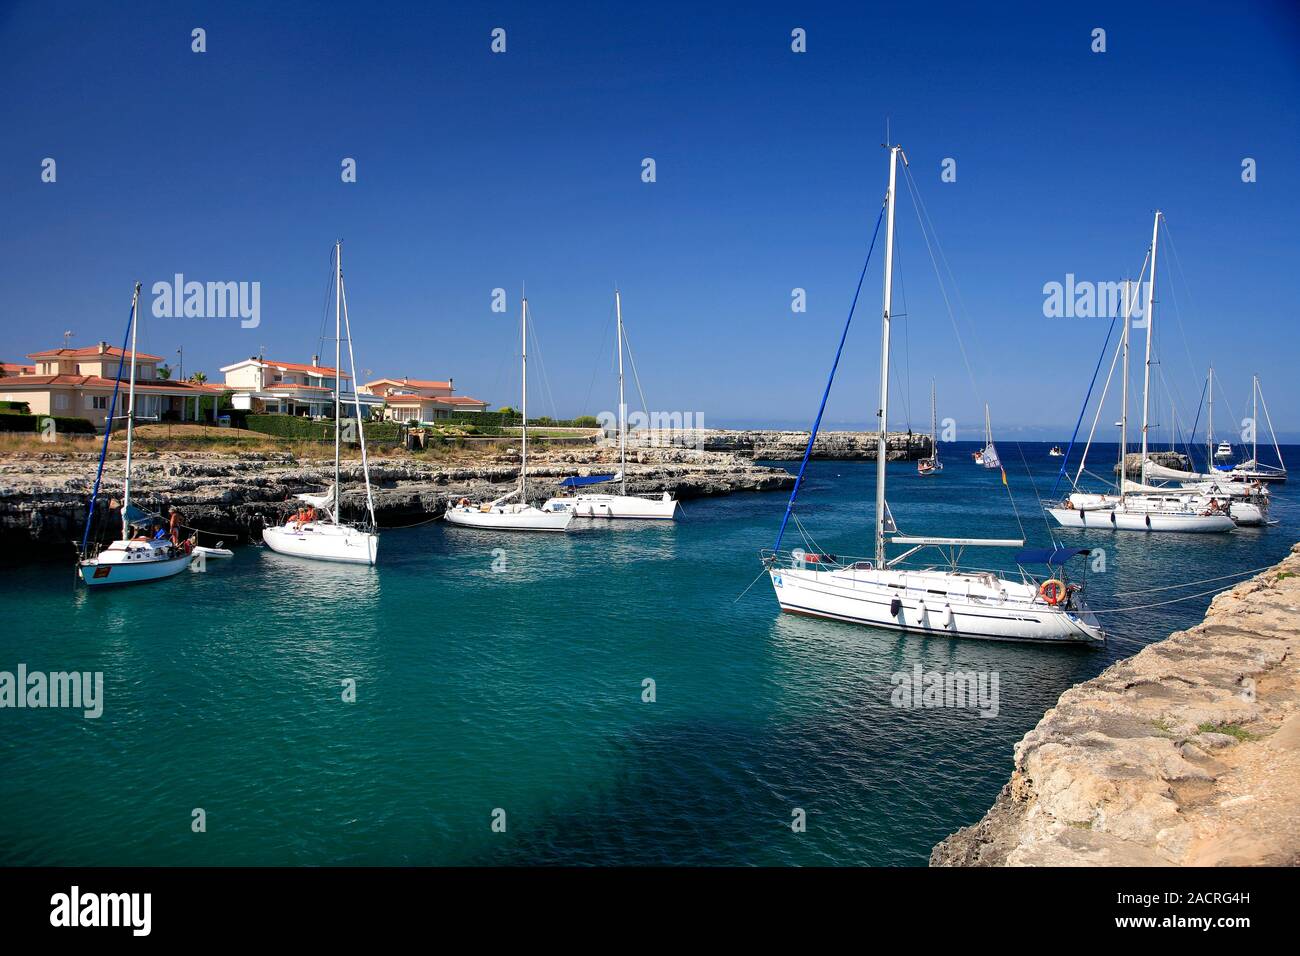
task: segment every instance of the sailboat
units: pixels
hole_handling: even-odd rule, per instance
[[[1058,445],[1054,445],[1048,452],[1049,457],[1063,457],[1064,453],[1062,449]]]
[[[294,497],[305,505],[280,525],[263,528],[263,542],[274,551],[288,555],[326,561],[371,565],[377,562],[378,539],[360,399],[353,384],[354,408],[366,491],[368,523],[360,526],[342,521],[340,514],[342,424],[342,395],[341,345],[345,331],[354,384],[356,379],[356,366],[341,265],[341,242],[335,242],[335,285],[336,327],[335,348],[334,482],[323,494],[300,494]]]
[[[985,447],[972,455],[976,463],[988,469],[1001,468],[1001,461],[993,441],[989,408],[986,402],[985,407]]]
[[[666,490],[657,495],[629,495],[627,489],[627,467],[626,444],[627,437],[626,404],[624,392],[624,330],[621,312],[621,296],[615,289],[615,306],[617,326],[618,374],[618,414],[620,471],[613,475],[572,476],[561,481],[561,488],[574,490],[614,481],[620,481],[620,490],[618,494],[603,492],[582,492],[550,498],[543,505],[544,512],[569,511],[577,517],[594,518],[660,520],[673,520],[678,503]]]
[[[474,506],[465,497],[445,510],[444,519],[453,524],[471,528],[518,531],[566,531],[574,515],[568,510],[545,511],[527,503],[527,362],[528,300],[524,295],[521,305],[522,447],[519,483],[515,490],[490,502]]]
[[[904,536],[898,533],[886,500],[886,437],[889,390],[889,366],[894,256],[894,230],[897,164],[902,147],[890,146],[889,188],[885,203],[886,235],[876,473],[874,560],[844,561],[829,555],[780,552],[780,543],[800,485],[796,483],[775,547],[760,554],[782,611],[916,633],[993,640],[1099,645],[1106,636],[1082,600],[1081,586],[1066,584],[1061,575],[1039,582],[1025,570],[1025,564],[1044,564],[1050,569],[1060,569],[1066,560],[1088,550],[1075,548],[1021,551],[1016,558],[1021,580],[1014,580],[989,571],[963,570],[957,566],[957,554],[967,546],[1023,547],[1024,539],[982,539]],[[924,547],[947,549],[945,566],[906,570],[899,565]],[[904,553],[890,559],[887,544],[908,545]]]
[[[1130,296],[1126,286],[1124,323],[1119,355],[1123,356],[1121,433],[1116,494],[1073,491],[1060,505],[1047,508],[1048,513],[1063,527],[1162,532],[1211,533],[1231,531],[1236,525],[1229,511],[1229,502],[1186,489],[1161,488],[1149,484],[1151,462],[1148,453],[1150,379],[1151,375],[1156,264],[1161,212],[1156,210],[1149,259],[1151,274],[1147,289],[1140,483],[1132,483],[1127,476],[1127,440],[1130,320],[1136,296]],[[1076,475],[1075,484],[1084,471],[1090,438]]]
[[[106,423],[102,451],[88,509],[86,525],[78,559],[78,572],[85,584],[93,587],[147,582],[170,577],[189,568],[193,560],[193,540],[174,541],[162,534],[152,537],[142,534],[133,534],[131,497],[137,357],[137,321],[141,284],[136,282],[133,295],[129,323],[131,369],[128,390],[126,451],[123,501],[121,506],[122,536],[102,549],[92,549],[89,540],[103,473],[125,358],[125,341]]]
[[[932,378],[931,397],[932,424],[930,438],[931,456],[921,459],[917,463],[918,473],[923,476],[935,474],[943,469],[942,463],[939,459],[937,441],[937,418],[935,386],[934,380]]]
[[[1287,476],[1286,468],[1263,394],[1258,375],[1253,375],[1252,380],[1252,457],[1247,461],[1239,463],[1232,468],[1230,475],[1233,481],[1252,482],[1266,482],[1285,483]],[[1278,462],[1277,466],[1260,463],[1258,451],[1258,406],[1262,404]]]

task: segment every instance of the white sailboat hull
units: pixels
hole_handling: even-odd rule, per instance
[[[485,511],[475,507],[454,506],[447,509],[443,519],[459,526],[482,529],[518,531],[544,531],[565,532],[572,520],[573,514],[567,511],[545,511],[531,506],[517,505],[496,505]]]
[[[1116,506],[1087,508],[1048,508],[1048,512],[1062,527],[1160,532],[1215,533],[1230,531],[1236,526],[1232,518],[1224,514],[1202,515],[1187,511],[1132,511]]]
[[[192,552],[172,556],[169,543],[135,541],[129,542],[115,541],[97,556],[79,561],[79,571],[85,584],[93,587],[142,583],[170,577],[188,569],[193,559]]]
[[[567,511],[579,518],[629,519],[646,520],[673,520],[678,503],[665,491],[661,497],[647,497],[632,495],[594,494],[580,494],[575,496],[551,498],[546,501],[542,510],[548,512]]]
[[[1094,645],[1103,644],[1105,634],[1084,606],[1069,611],[1045,603],[1032,585],[1009,581],[988,573],[878,570],[855,567],[827,571],[798,568],[770,568],[769,575],[782,611],[890,629],[942,636],[1001,641]]]
[[[328,523],[309,522],[300,526],[290,524],[264,528],[262,536],[265,544],[278,553],[309,559],[354,564],[375,565],[377,558],[378,535],[351,526]]]

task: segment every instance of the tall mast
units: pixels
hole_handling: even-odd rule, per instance
[[[936,400],[935,381],[932,377],[931,390],[931,405],[932,417],[931,440],[931,458],[937,463],[938,459],[937,450],[937,411]]]
[[[1130,321],[1132,306],[1135,296],[1132,289],[1131,280],[1125,279],[1125,308],[1122,344],[1122,403],[1120,426],[1119,469],[1119,478],[1117,482],[1117,489],[1122,495],[1126,476],[1127,420],[1129,380],[1130,332]]]
[[[523,305],[520,309],[520,337],[523,341],[523,376],[523,395],[520,402],[523,418],[524,440],[519,459],[519,498],[524,504],[528,503],[528,298],[525,294]]]
[[[1212,472],[1214,447],[1213,436],[1213,366],[1211,365],[1207,374],[1207,455],[1206,468],[1207,472]]]
[[[1141,464],[1140,480],[1144,486],[1147,482],[1148,463],[1149,391],[1154,317],[1154,292],[1156,277],[1156,269],[1158,230],[1161,213],[1157,210],[1154,217],[1153,234],[1151,249],[1151,269],[1146,301],[1146,332],[1144,374]]]
[[[618,351],[619,411],[620,470],[621,480],[621,494],[627,495],[626,462],[626,406],[624,394],[623,337],[623,327],[621,315],[621,300],[619,291],[616,287],[615,295],[617,323]]]
[[[1258,376],[1253,374],[1252,379],[1252,415],[1251,422],[1253,443],[1252,452],[1252,467],[1258,469],[1258,429],[1257,410]]]
[[[127,425],[127,438],[122,516],[122,540],[129,540],[129,526],[128,513],[130,504],[133,440],[133,431],[137,353],[138,303],[141,287],[141,283],[137,281],[133,295],[131,326],[131,339],[130,380],[128,396]]]
[[[897,162],[901,147],[895,145],[890,147],[890,167],[887,200],[887,227],[884,278],[882,334],[880,373],[880,400],[878,414],[877,466],[875,517],[875,559],[878,568],[884,568],[886,561],[886,547],[884,535],[886,499],[886,433],[888,417],[890,336],[894,250],[895,203]]]
[[[335,395],[335,447],[333,520],[337,524],[339,520],[340,504],[341,402],[341,307],[342,285],[341,256],[341,239],[336,244],[336,337],[334,389]]]

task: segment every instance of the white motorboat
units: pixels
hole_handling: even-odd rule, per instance
[[[1019,581],[985,570],[965,570],[957,565],[957,554],[967,546],[1022,547],[1021,539],[980,539],[900,536],[886,501],[886,450],[897,168],[902,148],[891,146],[889,188],[882,214],[887,218],[876,462],[875,554],[872,560],[846,560],[804,551],[783,552],[779,549],[804,474],[801,466],[774,548],[761,555],[781,611],[922,634],[992,640],[1094,645],[1104,642],[1104,633],[1082,600],[1081,588],[1057,576],[1039,582],[1025,570],[1025,563],[1044,563],[1050,569],[1063,567],[1064,561],[1086,549],[1056,549],[1018,554]],[[925,547],[947,548],[945,566],[904,569],[902,563]],[[889,558],[889,544],[907,546],[903,554]],[[816,424],[809,438],[809,453],[816,436]]]
[[[89,541],[105,463],[125,357],[125,341],[106,423],[101,455],[88,509],[86,526],[78,558],[79,575],[85,584],[94,587],[148,582],[173,576],[189,568],[193,560],[193,540],[182,541],[134,533],[130,521],[137,356],[137,332],[139,299],[141,284],[136,282],[129,319],[130,359],[124,487],[123,500],[121,506],[122,536],[101,549],[92,549]]]
[[[676,514],[677,502],[667,490],[657,494],[633,495],[627,492],[626,470],[627,410],[624,386],[624,346],[625,336],[621,310],[621,295],[615,289],[615,306],[617,325],[618,383],[618,414],[620,470],[616,475],[600,476],[574,476],[561,482],[561,488],[571,489],[576,493],[549,498],[541,509],[548,512],[567,511],[580,518],[660,520],[672,520]],[[621,483],[619,494],[596,491],[579,493],[578,488],[617,480]]]
[[[340,514],[342,425],[342,403],[341,344],[346,333],[353,382],[357,382],[355,359],[341,266],[341,242],[335,242],[335,288],[336,322],[334,446],[334,482],[324,495],[300,494],[295,497],[305,504],[281,524],[264,528],[262,537],[265,544],[277,553],[318,560],[354,564],[374,565],[377,561],[378,539],[364,433],[364,423],[359,396],[354,388],[354,409],[366,491],[368,523],[360,526],[342,521]]]
[[[1226,441],[1221,441],[1215,450],[1214,457],[1217,460],[1224,460],[1231,459],[1234,454],[1231,444]]]
[[[490,502],[477,505],[464,498],[446,508],[443,519],[458,526],[487,530],[512,531],[567,531],[574,516],[569,510],[543,510],[527,503],[527,366],[528,302],[525,295],[521,302],[521,415],[522,419],[521,458],[519,485],[515,490]],[[519,501],[510,501],[517,496]]]
[[[1048,453],[1049,457],[1063,457],[1064,453],[1062,449],[1058,446],[1053,446]]]

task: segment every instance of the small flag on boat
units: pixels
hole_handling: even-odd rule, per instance
[[[1009,487],[1006,474],[1004,467],[1001,471],[1001,477],[1003,485]]]

